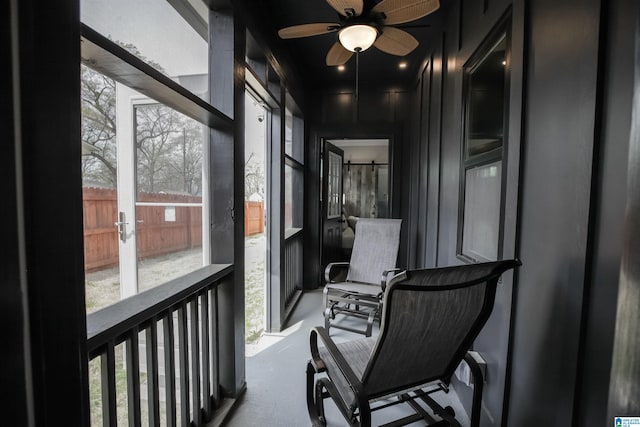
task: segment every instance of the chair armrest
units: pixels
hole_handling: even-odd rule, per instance
[[[481,367],[469,351],[465,354],[464,359],[470,369],[473,380],[474,387],[472,405],[472,410],[470,415],[471,427],[478,427],[480,424],[480,417],[482,402],[482,396],[484,385],[484,378]]]
[[[335,283],[334,280],[337,274],[334,270],[338,270],[343,271],[349,268],[349,262],[333,262],[335,263],[330,263],[326,266],[325,271],[325,283]]]
[[[384,291],[389,282],[394,278],[399,275],[398,273],[405,271],[399,268],[395,268],[393,269],[383,271],[382,275],[381,284],[382,290]]]
[[[330,355],[335,361],[342,374],[353,391],[356,397],[357,403],[360,408],[368,408],[368,401],[365,394],[363,385],[343,356],[327,332],[325,328],[321,327],[313,327],[310,333],[310,342],[312,362],[317,372],[322,372],[326,370],[325,364],[319,356],[317,340],[319,335]]]

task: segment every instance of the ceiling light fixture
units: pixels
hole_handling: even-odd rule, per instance
[[[349,25],[338,32],[338,37],[341,45],[349,51],[356,53],[356,75],[355,98],[358,99],[359,93],[359,83],[358,79],[359,71],[359,54],[372,46],[378,36],[378,31],[373,26],[360,24],[353,25]]]
[[[345,71],[346,67],[343,65],[339,65],[337,68],[338,71],[341,72]]]
[[[366,50],[372,46],[378,35],[377,29],[369,25],[357,24],[355,25],[351,25],[344,28],[340,31],[338,35],[340,42],[343,46],[343,47],[352,52],[361,52]]]
[[[407,67],[407,62],[400,62],[398,66],[399,66],[400,69],[406,69]]]

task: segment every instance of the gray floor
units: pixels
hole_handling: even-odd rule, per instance
[[[306,363],[309,357],[309,328],[323,324],[322,309],[322,291],[318,290],[304,293],[289,322],[289,326],[283,333],[264,336],[261,340],[259,346],[248,347],[246,363],[247,381],[247,390],[236,406],[225,425],[232,427],[267,426],[282,427],[289,426],[294,427],[310,425],[306,407],[305,382]],[[394,407],[373,413],[373,425],[378,425],[411,413],[411,409],[404,405],[398,405]],[[344,426],[346,422],[329,398],[326,402],[326,413],[329,426]],[[446,397],[449,403],[456,411],[458,419],[465,425],[469,424],[454,392],[450,392]],[[331,329],[331,336],[337,342],[361,338],[360,335],[337,329]],[[415,423],[411,426],[421,426],[425,424]],[[376,324],[374,334],[378,333]]]

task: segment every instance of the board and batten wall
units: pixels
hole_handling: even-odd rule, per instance
[[[511,50],[509,82],[508,138],[506,145],[507,182],[505,192],[503,258],[516,256],[524,262],[514,278],[506,276],[499,290],[493,315],[475,346],[489,362],[481,425],[487,426],[523,426],[606,425],[609,384],[622,240],[632,92],[633,31],[637,5],[625,1],[573,0],[558,2],[551,0],[515,1],[487,0],[483,1],[453,1],[437,37],[429,41],[431,48],[414,93],[420,114],[412,125],[410,201],[407,211],[411,233],[407,242],[409,266],[417,268],[458,264],[457,243],[463,121],[463,66],[504,14],[511,13]],[[457,382],[457,390],[465,404],[469,405],[469,389]]]
[[[403,91],[365,90],[357,106],[348,91],[322,89],[310,97],[317,101],[310,110],[305,193],[307,239],[305,245],[305,286],[316,287],[321,276],[318,260],[319,247],[313,230],[319,230],[318,172],[321,137],[355,137],[390,134],[395,138],[391,162],[393,169],[394,213],[403,219],[400,264],[415,269],[463,263],[457,254],[463,120],[463,66],[505,14],[511,15],[508,128],[503,246],[503,258],[520,257],[524,266],[503,278],[493,315],[475,345],[489,363],[483,406],[482,426],[602,426],[609,422],[607,412],[623,234],[632,92],[634,34],[638,5],[625,0],[568,0],[561,2],[550,0],[450,0],[441,26],[434,26],[430,34],[428,54],[414,84]],[[456,382],[457,389],[466,407],[470,407],[470,389]]]

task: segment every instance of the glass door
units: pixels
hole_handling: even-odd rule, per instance
[[[118,153],[116,139],[116,82],[109,78],[83,65],[81,69],[81,102],[82,120],[81,135],[82,153],[81,162],[83,186],[84,264],[85,269],[86,311],[90,313],[120,300],[120,235],[125,239],[128,232],[125,224],[127,220],[118,205]]]
[[[323,233],[322,238],[322,261],[323,269],[328,263],[341,260],[345,257],[342,251],[342,204],[343,200],[342,193],[342,172],[343,158],[344,154],[343,150],[325,140],[323,149],[322,162],[322,199],[324,203],[322,210]]]
[[[209,235],[203,231],[203,224],[208,224],[206,202],[207,182],[203,159],[208,155],[205,141],[206,127],[164,105],[145,100],[133,104],[133,117],[135,124],[135,215],[137,274],[138,291],[143,291],[200,268],[209,261]]]
[[[267,240],[266,217],[268,196],[267,191],[266,168],[267,127],[269,111],[261,100],[247,90],[245,97],[245,214],[245,305],[246,309],[245,330],[246,344],[256,344],[265,329],[266,317],[265,305],[266,297],[266,256]]]
[[[91,312],[200,268],[210,262],[209,236],[202,224],[208,224],[208,148],[206,126],[87,67],[82,66],[82,154],[86,295],[87,313]]]

